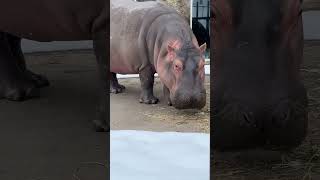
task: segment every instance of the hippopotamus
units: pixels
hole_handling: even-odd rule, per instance
[[[211,16],[212,44],[214,44],[214,50],[212,66],[211,92],[212,96],[211,111],[211,121],[213,122],[211,144],[214,149],[220,151],[238,150],[252,148],[264,148],[291,149],[299,146],[306,136],[308,125],[308,113],[307,108],[308,102],[306,90],[301,80],[300,67],[303,57],[303,27],[301,14],[305,10],[320,9],[320,1],[305,1],[303,5],[301,0],[244,0],[240,1],[226,0],[214,0],[211,6]],[[310,4],[313,4],[311,9]]]
[[[164,94],[165,98],[169,105],[173,105],[176,109],[188,109],[193,108],[200,109],[205,106],[206,100],[206,92],[204,86],[204,80],[205,76],[204,67],[205,63],[203,55],[206,49],[206,44],[199,46],[196,38],[187,22],[173,9],[161,3],[152,1],[143,2],[139,2],[124,0],[111,0],[110,28],[110,93],[119,93],[123,91],[124,87],[118,83],[116,73],[125,74],[139,74],[141,85],[141,93],[139,102],[149,104],[157,104],[158,98],[153,95],[154,74],[157,73],[163,85]]]
[[[48,81],[44,76],[36,74],[27,69],[20,43],[22,38],[43,42],[58,41],[68,41],[93,40],[94,50],[99,67],[101,83],[101,106],[98,120],[94,120],[96,131],[107,131],[109,123],[107,123],[108,118],[107,97],[105,93],[108,89],[108,84],[106,84],[109,65],[107,59],[107,55],[109,50],[107,40],[108,37],[107,32],[107,5],[105,0],[95,0],[91,1],[81,0],[37,0],[27,1],[11,0],[9,1],[2,1],[0,9],[0,94],[0,98],[5,98],[10,100],[19,101],[25,100],[39,95],[39,88],[50,85]]]

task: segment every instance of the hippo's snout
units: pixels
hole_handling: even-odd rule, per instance
[[[206,92],[204,89],[198,92],[182,91],[178,91],[173,95],[170,96],[171,101],[173,106],[178,109],[201,109],[205,106],[206,102]]]
[[[214,123],[213,130],[214,148],[220,150],[236,150],[260,147],[268,148],[289,149],[293,148],[301,144],[306,135],[308,122],[307,117],[306,103],[302,101],[292,101],[288,99],[287,100],[283,100],[270,107],[265,106],[257,108],[256,106],[246,106],[245,103],[231,102],[227,103],[224,105],[220,104],[214,106],[212,110]]]

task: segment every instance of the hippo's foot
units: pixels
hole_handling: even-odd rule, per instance
[[[151,104],[157,104],[159,101],[159,99],[152,95],[141,95],[139,101],[140,103]]]
[[[119,83],[117,78],[116,73],[111,72],[110,87],[110,93],[115,93],[113,94],[122,93],[124,90],[125,88],[126,87],[120,84]]]
[[[44,87],[49,85],[49,81],[43,76],[42,75],[34,74],[33,72],[26,70],[26,72],[22,74],[18,75],[14,78],[13,77],[7,78],[3,78],[8,76],[4,74],[2,81],[0,81],[0,98],[4,98],[13,101],[22,101],[39,96],[39,88]]]
[[[96,132],[109,132],[110,130],[109,126],[107,126],[107,124],[102,121],[98,120],[94,120],[93,122],[94,128]]]
[[[125,86],[122,85],[117,83],[116,85],[115,83],[115,85],[111,83],[110,86],[110,93],[112,93],[116,94],[121,93],[125,90]]]
[[[22,101],[31,98],[40,96],[39,95],[39,88],[37,88],[33,82],[29,81],[23,81],[25,82],[18,81],[14,81],[16,82],[4,82],[0,84],[0,98],[3,98],[14,101]]]
[[[45,76],[38,74],[36,74],[28,70],[27,69],[27,74],[29,78],[34,84],[37,88],[40,88],[49,86],[50,84],[48,80]]]

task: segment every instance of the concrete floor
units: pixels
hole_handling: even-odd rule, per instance
[[[24,102],[11,102],[3,100],[0,101],[0,115],[1,123],[0,130],[1,134],[0,139],[0,180],[74,180],[101,180],[107,178],[106,168],[107,149],[107,134],[93,132],[91,121],[95,116],[97,101],[97,81],[95,61],[93,54],[90,52],[81,52],[79,53],[58,53],[27,55],[27,61],[33,71],[44,74],[48,77],[51,83],[50,87],[41,90],[41,98],[29,100]]]

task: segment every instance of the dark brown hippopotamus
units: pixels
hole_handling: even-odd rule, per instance
[[[212,42],[214,46],[213,61],[212,89],[211,93],[213,101],[211,105],[212,120],[213,124],[211,143],[216,150],[239,150],[243,148],[256,148],[254,147],[289,149],[296,147],[303,141],[306,135],[308,125],[307,110],[307,94],[300,76],[300,66],[303,56],[303,28],[301,16],[303,9],[319,9],[320,5],[319,1],[314,1],[312,8],[307,4],[302,5],[302,0],[243,0],[239,1],[227,0],[215,0],[212,4]]]
[[[27,69],[22,51],[20,45],[21,38],[39,41],[66,41],[93,40],[94,44],[94,49],[99,66],[100,72],[102,89],[101,106],[99,115],[99,119],[94,122],[98,131],[104,131],[108,130],[107,97],[105,93],[108,89],[108,85],[106,85],[108,69],[107,55],[109,50],[107,40],[107,23],[109,16],[107,12],[107,5],[105,0],[34,0],[28,1],[10,0],[2,2],[0,9],[0,98],[6,98],[12,100],[24,100],[38,95],[38,88],[49,85],[48,81],[45,77],[33,73]]]
[[[168,103],[179,109],[192,108],[203,108],[206,102],[206,92],[204,86],[204,77],[205,79],[204,64],[205,64],[203,54],[206,48],[205,44],[199,47],[198,43],[188,23],[173,9],[161,3],[152,1],[144,2],[139,2],[124,0],[112,0],[111,2],[110,47],[111,56],[110,63],[111,78],[110,87],[110,92],[117,93],[121,92],[125,88],[119,84],[116,77],[116,73],[127,74],[139,74],[142,88],[140,99],[140,103],[154,104],[158,102],[158,98],[153,95],[154,74],[157,72],[164,87],[165,96],[167,97]]]

